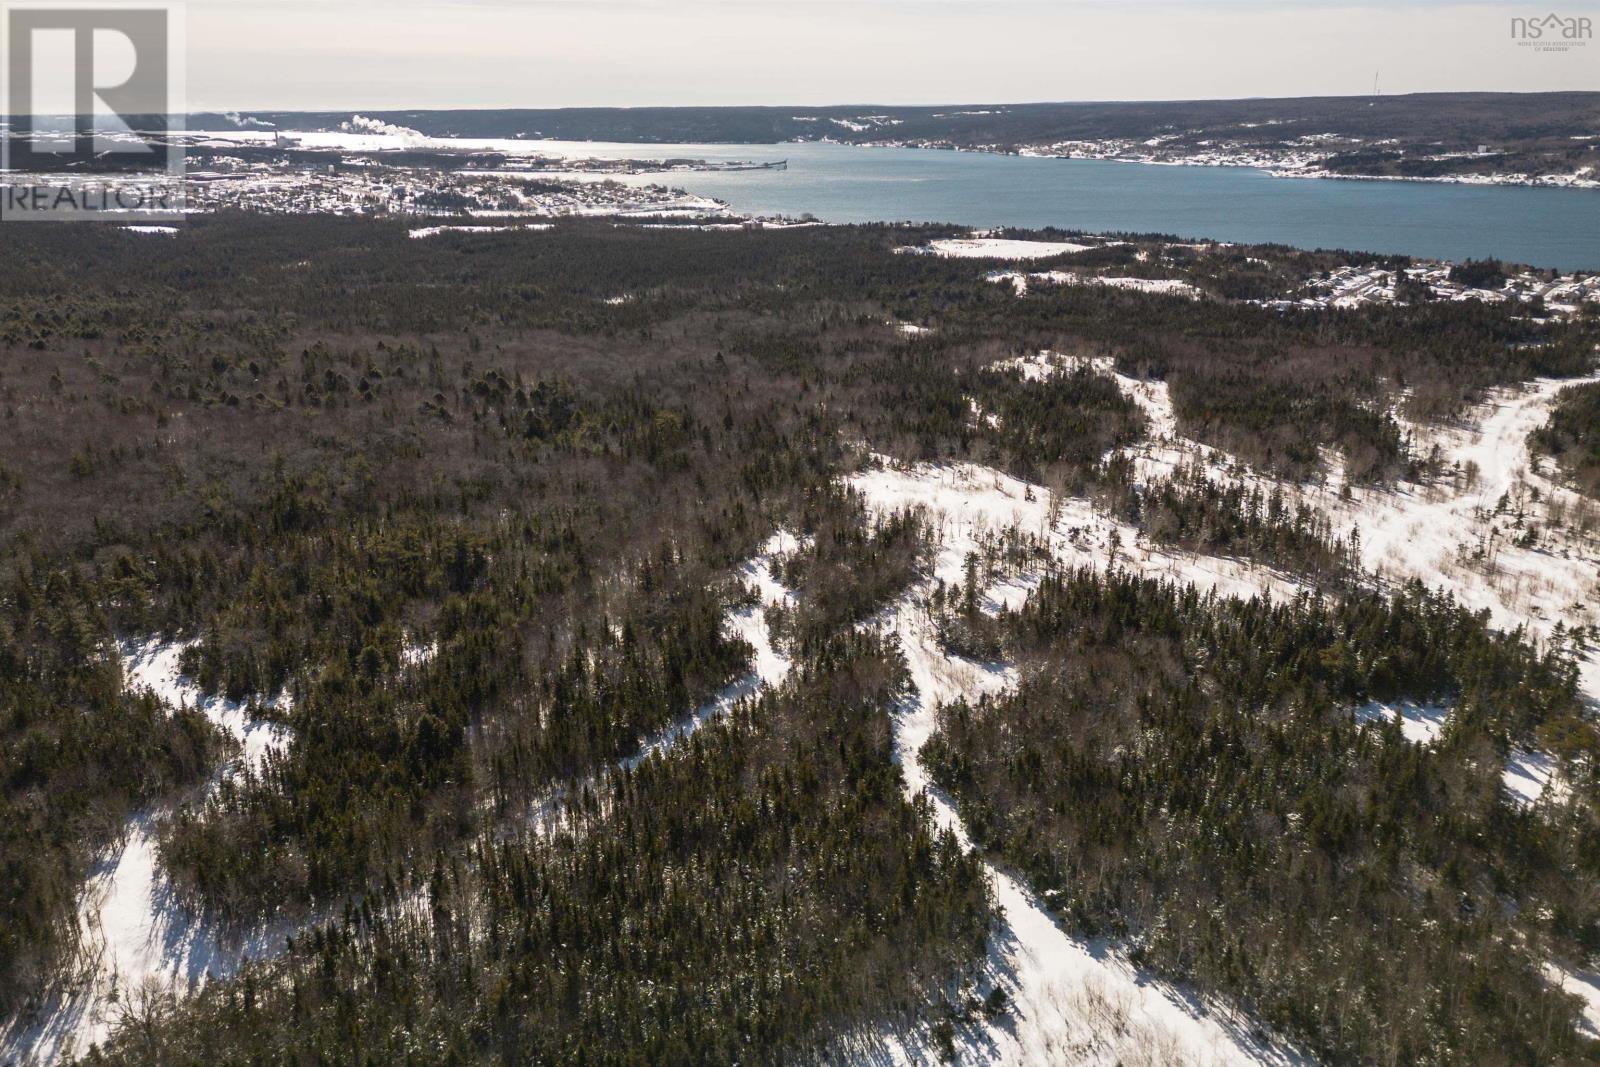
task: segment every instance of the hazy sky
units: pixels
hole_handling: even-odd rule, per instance
[[[1193,98],[1367,93],[1377,72],[1384,91],[1600,89],[1600,39],[1566,54],[1538,53],[1511,42],[1510,19],[1520,14],[1588,15],[1600,28],[1600,2],[1480,3],[1438,2],[1336,3],[1319,0],[1054,0],[535,0],[400,0],[348,3],[327,0],[187,0],[189,109],[474,107],[517,106],[1012,102],[1046,100]]]

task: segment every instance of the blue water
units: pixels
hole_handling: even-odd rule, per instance
[[[789,170],[676,174],[629,180],[662,182],[721,199],[742,212],[795,215],[810,213],[827,222],[930,221],[975,226],[1056,227],[1089,231],[1159,232],[1229,241],[1280,243],[1303,248],[1340,248],[1455,260],[1490,257],[1564,270],[1600,270],[1600,191],[1399,182],[1281,179],[1250,168],[1183,167],[820,144],[742,145],[638,145],[550,142],[551,154],[651,159],[666,156],[714,160],[789,160]]]

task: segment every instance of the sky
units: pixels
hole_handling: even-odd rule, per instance
[[[1561,55],[1519,47],[1510,39],[1512,17],[1551,13],[1587,16],[1600,28],[1600,2],[1324,2],[1320,0],[536,0],[187,0],[187,106],[194,110],[883,103],[888,104],[1214,98],[1366,94],[1377,80],[1381,92],[1600,90],[1600,39]]]

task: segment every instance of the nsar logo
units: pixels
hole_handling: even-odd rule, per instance
[[[1540,51],[1563,52],[1584,46],[1593,36],[1593,19],[1585,16],[1563,16],[1553,13],[1542,17],[1515,17],[1511,19],[1511,37],[1519,45]]]

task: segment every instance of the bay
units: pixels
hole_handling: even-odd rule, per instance
[[[946,222],[973,227],[1054,227],[1094,232],[1152,232],[1245,243],[1278,243],[1304,248],[1336,248],[1454,260],[1490,258],[1563,270],[1600,270],[1600,190],[1385,181],[1278,178],[1254,168],[1181,166],[811,143],[763,145],[677,145],[542,141],[539,152],[570,157],[788,162],[787,170],[688,172],[627,177],[630,184],[664,183],[725,201],[743,213],[813,217],[835,223],[890,221]]]

